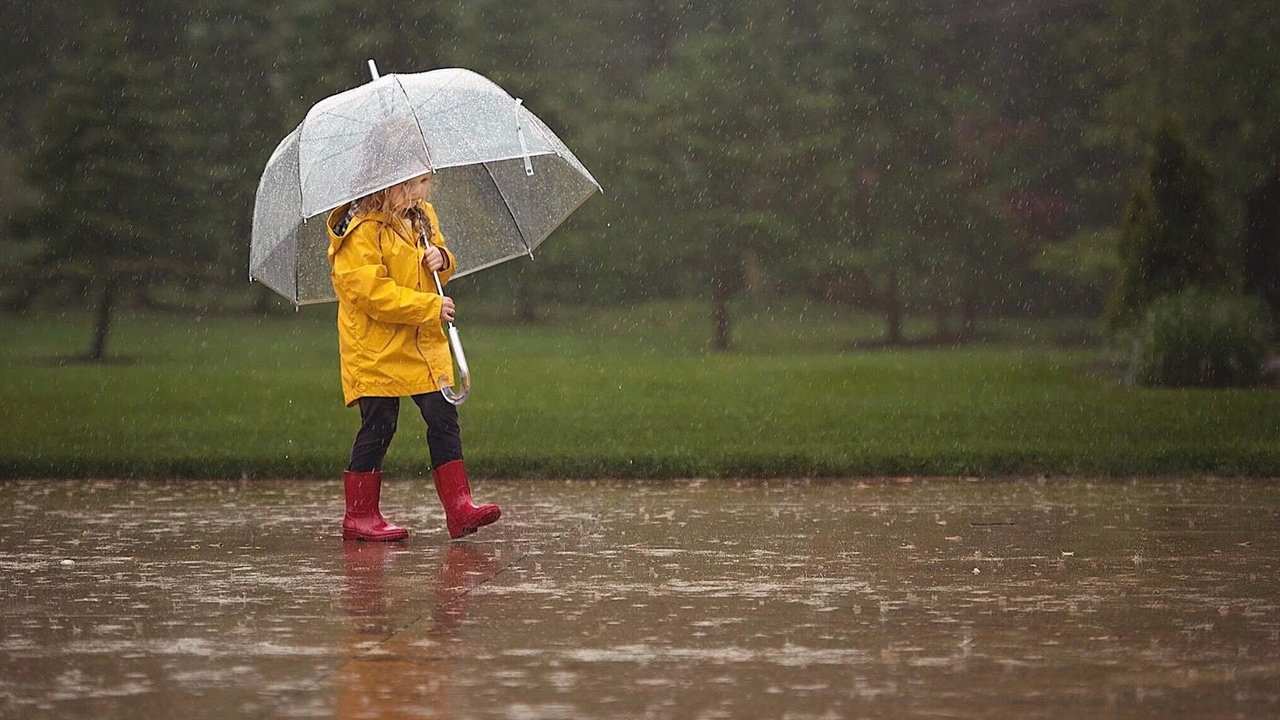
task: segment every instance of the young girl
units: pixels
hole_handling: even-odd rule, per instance
[[[347,406],[360,405],[361,423],[344,476],[346,507],[342,538],[381,541],[403,540],[409,532],[386,521],[379,510],[382,463],[396,429],[401,396],[411,396],[427,424],[427,438],[436,490],[445,509],[449,536],[454,539],[498,520],[501,510],[494,504],[474,505],[463,461],[457,412],[438,389],[454,386],[452,358],[441,322],[454,320],[454,302],[437,293],[431,271],[439,271],[441,283],[447,283],[454,269],[454,258],[445,246],[433,206],[428,201],[434,175],[428,173],[373,193],[333,210],[328,219],[330,272],[339,304],[338,323],[342,388]]]

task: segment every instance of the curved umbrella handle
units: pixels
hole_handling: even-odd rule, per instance
[[[441,392],[445,399],[453,405],[459,405],[465,402],[469,394],[471,387],[469,369],[457,329],[453,324],[449,323],[448,331],[450,344],[453,352],[453,356],[458,366],[460,379],[460,383],[452,387],[442,387]],[[460,386],[460,392],[455,389]]]

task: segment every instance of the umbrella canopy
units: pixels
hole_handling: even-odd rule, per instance
[[[268,161],[257,190],[250,253],[250,275],[298,305],[334,301],[326,252],[329,245],[324,214],[344,203],[427,172],[437,173],[432,195],[442,230],[457,261],[455,278],[531,252],[601,186],[547,126],[517,100],[483,76],[464,69],[444,69],[424,73],[382,76],[363,86],[332,96],[314,105],[300,125],[281,142]]]

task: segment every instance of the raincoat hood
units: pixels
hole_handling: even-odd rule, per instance
[[[326,224],[330,241],[328,254],[331,264],[335,254],[360,225],[369,222],[377,223],[394,227],[403,223],[392,216],[379,212],[360,213],[347,217],[354,202],[345,203],[331,211],[327,217]]]

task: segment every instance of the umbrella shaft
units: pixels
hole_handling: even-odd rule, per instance
[[[437,270],[432,270],[432,276],[438,293],[442,298],[446,296]],[[420,235],[420,240],[425,246],[429,248],[430,244],[425,235]],[[453,321],[446,321],[447,326],[451,331],[454,327]],[[456,343],[458,352],[461,352],[460,340]]]
[[[438,294],[443,298],[445,295],[442,284],[439,277],[438,272],[433,270],[432,274]],[[447,321],[448,327],[453,328],[453,321]]]

